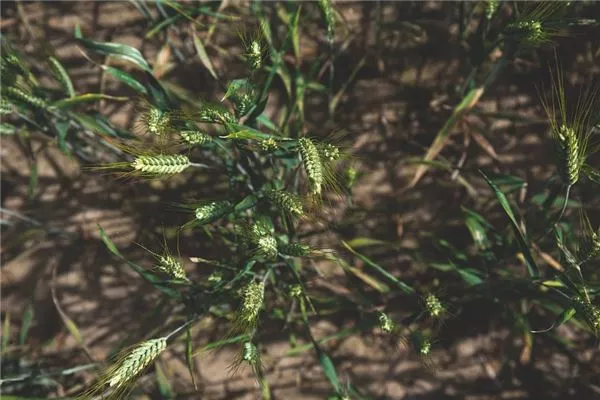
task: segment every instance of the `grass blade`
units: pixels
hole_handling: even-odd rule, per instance
[[[215,80],[218,80],[218,78],[211,61],[201,40],[197,34],[195,30],[193,33],[193,42],[199,58],[204,67],[208,70]]]
[[[494,193],[498,201],[502,207],[505,213],[508,217],[518,242],[520,249],[524,256],[529,274],[532,278],[539,278],[539,270],[532,256],[526,240],[519,227],[518,223],[507,198],[494,182],[481,171],[479,171]]]
[[[462,100],[454,109],[451,115],[437,134],[432,144],[426,153],[423,161],[431,161],[440,153],[444,146],[446,139],[462,116],[475,106],[484,92],[484,87],[477,87],[470,90]],[[426,172],[428,168],[428,164],[423,164],[418,167],[412,180],[409,185],[409,187],[414,187]]]
[[[389,280],[398,288],[405,293],[411,295],[415,293],[414,289],[398,279],[388,272],[382,267],[377,264],[365,256],[357,252],[344,241],[341,242],[349,251],[360,259],[366,264],[372,267]]]

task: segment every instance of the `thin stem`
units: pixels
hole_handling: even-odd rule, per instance
[[[189,320],[177,328],[166,336],[167,341],[168,340],[173,336],[177,334],[190,325],[198,321],[200,315],[196,316],[190,320]]]

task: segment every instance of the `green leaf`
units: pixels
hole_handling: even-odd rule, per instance
[[[363,261],[364,263],[373,268],[393,283],[398,288],[405,293],[411,295],[415,293],[414,289],[398,279],[388,272],[382,267],[377,264],[365,256],[355,251],[349,244],[342,240],[342,244],[353,254]]]
[[[159,81],[155,78],[153,74],[147,71],[146,78],[147,78],[151,96],[155,104],[159,109],[163,110],[167,110],[171,108],[171,102],[169,97],[167,93]]]
[[[22,347],[25,343],[33,320],[34,314],[34,310],[31,304],[26,307],[24,315],[19,336],[19,343]]]
[[[104,71],[108,73],[121,82],[137,91],[142,94],[147,95],[148,92],[145,86],[138,81],[131,75],[119,69],[110,66],[102,65],[100,66]]]
[[[134,138],[134,136],[127,133],[119,130],[114,127],[105,117],[98,113],[93,114],[89,115],[72,112],[69,112],[69,115],[78,122],[85,128],[94,132],[113,137],[118,137],[128,139]]]
[[[319,349],[318,345],[315,342],[315,347],[319,355],[319,361],[326,377],[337,394],[341,392],[341,388],[340,384],[335,367],[329,356],[325,353]]]
[[[520,249],[524,256],[526,262],[529,275],[533,278],[539,278],[539,270],[532,256],[526,240],[520,230],[518,223],[507,198],[497,185],[480,170],[480,173],[493,191],[498,201],[502,207],[505,213],[508,217],[518,242]]]
[[[75,38],[88,49],[97,53],[104,55],[109,56],[129,62],[135,65],[143,70],[151,73],[152,69],[142,55],[137,49],[127,45],[108,42],[100,42],[83,38],[79,24],[77,24],[75,28]]]
[[[187,365],[195,390],[197,390],[197,384],[195,379],[193,359],[193,343],[192,336],[191,327],[186,330],[186,351],[185,356]]]
[[[475,286],[480,284],[484,282],[483,281],[480,276],[479,277],[480,272],[473,269],[461,269],[457,268],[456,270],[463,280],[470,286]]]
[[[156,377],[158,389],[163,399],[173,399],[174,397],[173,390],[169,381],[161,367],[159,362],[155,362]]]
[[[477,103],[484,92],[484,87],[475,87],[469,91],[465,97],[461,101],[454,109],[451,115],[437,134],[434,140],[424,156],[424,161],[431,161],[439,154],[445,145],[447,138],[457,123],[465,113],[469,111]],[[415,186],[428,169],[428,165],[420,165],[417,169],[413,178],[409,185],[411,187]]]
[[[573,318],[575,316],[576,312],[575,308],[571,307],[566,309],[557,317],[555,324],[555,328],[567,322]]]
[[[160,291],[164,293],[168,296],[175,299],[180,300],[182,299],[182,295],[178,291],[171,288],[167,285],[167,283],[157,276],[125,258],[118,250],[114,244],[106,234],[102,227],[98,225],[100,237],[108,250],[120,259],[125,262],[144,279]]]
[[[218,78],[211,61],[202,42],[195,31],[193,33],[193,42],[199,58],[204,67],[208,70],[215,80],[218,80]]]
[[[70,125],[70,121],[67,119],[62,120],[57,120],[54,125],[57,133],[57,143],[60,150],[65,154],[69,154],[69,150],[67,146],[66,139],[68,133],[68,129]]]
[[[63,109],[69,108],[79,104],[84,103],[91,102],[104,99],[106,100],[123,101],[128,101],[130,97],[119,97],[102,94],[92,93],[84,94],[70,98],[60,100],[53,103],[53,107],[54,106],[58,108]]]
[[[486,230],[482,223],[482,217],[478,214],[470,210],[463,208],[463,212],[465,213],[465,223],[475,243],[480,250],[485,250],[490,247],[490,243],[487,234]]]

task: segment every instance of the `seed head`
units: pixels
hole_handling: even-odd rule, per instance
[[[300,153],[308,180],[310,192],[315,195],[320,195],[322,191],[322,187],[324,180],[323,167],[318,150],[314,143],[309,138],[298,138],[298,144]]]
[[[233,104],[236,117],[240,118],[248,113],[256,101],[257,91],[256,86],[247,79],[236,79],[229,83],[227,90],[223,99],[229,99]]]
[[[279,252],[285,255],[295,257],[300,257],[307,256],[313,253],[313,249],[309,246],[305,244],[299,243],[279,243]]]
[[[335,161],[339,159],[340,157],[340,151],[338,147],[334,145],[329,143],[324,143],[326,144],[321,144],[317,147],[320,155],[324,162],[325,161]]]
[[[1,97],[3,98],[0,98],[0,115],[6,115],[12,113],[13,109],[13,107],[11,103],[5,98]]]
[[[15,125],[14,127],[13,125],[6,123],[0,123],[0,135],[2,136],[6,136],[13,135],[16,131]]]
[[[199,122],[212,123],[227,124],[236,122],[235,116],[231,114],[228,110],[221,106],[216,104],[211,104],[207,103],[203,104],[197,116]]]
[[[190,160],[185,155],[160,155],[148,156],[142,155],[135,158],[135,159],[130,165],[134,170],[154,175],[171,175],[183,172],[187,168],[190,166]]]
[[[221,217],[231,209],[232,203],[227,200],[222,201],[213,201],[196,208],[194,211],[196,220],[197,223],[202,224],[200,225],[210,223]]]
[[[420,344],[420,346],[418,349],[419,354],[422,356],[427,356],[430,354],[431,348],[432,345],[430,340],[427,338],[423,338],[423,340]]]
[[[265,258],[266,259],[270,260],[274,259],[277,255],[278,250],[277,247],[277,242],[275,237],[269,235],[267,236],[263,236],[257,239],[256,243],[257,249],[257,255]]]
[[[213,138],[209,135],[203,132],[195,130],[188,130],[180,132],[181,139],[186,143],[193,146],[201,146],[212,142]]]
[[[585,299],[579,296],[577,296],[572,299],[574,308],[581,316],[596,335],[600,335],[600,307],[589,302]]]
[[[358,175],[358,171],[355,167],[351,166],[348,166],[344,171],[344,180],[346,188],[350,190],[356,183]]]
[[[151,339],[136,346],[110,370],[110,377],[108,381],[109,387],[121,388],[134,379],[162,353],[166,349],[167,343],[166,337],[157,339]]]
[[[146,124],[148,131],[153,134],[158,136],[163,135],[168,132],[172,121],[169,113],[161,110],[155,107],[150,107],[146,115],[143,120]]]
[[[260,362],[259,353],[257,347],[251,342],[245,342],[243,345],[242,359],[252,365]]]
[[[208,276],[208,282],[215,284],[216,284],[222,281],[223,277],[222,273],[218,271],[215,271]]]
[[[545,42],[549,39],[548,35],[545,31],[540,21],[531,20],[529,21],[522,21],[517,24],[517,28],[521,30],[523,35],[521,40],[524,45],[533,46],[538,45]]]
[[[496,0],[489,0],[485,2],[485,14],[486,18],[489,22],[492,18],[496,12],[499,6],[499,2]]]
[[[303,291],[301,285],[297,284],[290,286],[289,296],[295,298],[301,298],[303,294]]]
[[[174,257],[170,255],[158,256],[158,262],[157,269],[175,279],[188,280],[186,273],[183,267],[179,261]]]
[[[378,315],[379,327],[382,331],[386,333],[390,333],[394,330],[395,326],[394,322],[388,315],[383,312],[379,312]]]
[[[239,322],[244,326],[249,327],[254,326],[260,311],[263,305],[264,297],[264,292],[265,286],[263,282],[257,282],[253,281],[246,286],[242,294],[242,305],[238,315]]]
[[[579,139],[574,129],[570,128],[565,125],[561,125],[556,136],[557,137],[559,154],[559,172],[564,184],[571,186],[577,183],[582,165],[580,154]]]
[[[298,217],[303,215],[304,211],[303,207],[302,202],[299,196],[293,193],[282,190],[270,190],[265,193],[266,196],[277,209],[289,215]]]
[[[249,67],[252,71],[256,71],[261,68],[264,58],[265,50],[263,45],[259,39],[253,39],[246,44],[245,49],[245,56]]]
[[[260,139],[259,144],[262,150],[270,153],[276,151],[279,147],[277,142],[273,137],[266,139]]]
[[[439,299],[434,295],[430,293],[425,298],[425,304],[427,311],[432,318],[437,318],[441,316],[441,315],[445,313],[445,308]]]
[[[23,103],[27,104],[35,108],[44,109],[48,108],[48,103],[43,99],[26,92],[16,87],[7,87],[6,90],[9,99],[19,101]]]

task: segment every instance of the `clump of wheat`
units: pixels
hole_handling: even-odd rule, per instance
[[[328,41],[331,42],[333,41],[335,34],[335,12],[333,8],[332,0],[319,0],[319,5],[322,11],[326,21],[327,25],[327,33]]]
[[[268,190],[265,194],[271,203],[279,210],[291,216],[298,217],[303,216],[304,210],[301,198],[297,195],[293,193],[282,190]]]
[[[324,177],[323,166],[319,152],[313,141],[307,138],[299,138],[298,143],[299,149],[308,181],[310,191],[315,195],[320,195],[322,191],[322,187],[324,182]]]
[[[155,175],[169,175],[181,173],[191,165],[189,158],[184,155],[138,155],[130,165],[135,170],[144,173]]]
[[[203,132],[196,130],[186,130],[180,132],[180,134],[182,141],[189,145],[196,146],[201,146],[213,142],[213,138],[209,135]]]
[[[232,205],[231,201],[225,200],[220,201],[213,201],[199,206],[194,209],[195,220],[194,222],[201,225],[213,222],[227,213],[231,209]]]
[[[188,280],[186,273],[181,263],[174,256],[166,254],[168,255],[162,255],[158,257],[157,269],[166,274],[170,277],[174,279]]]

